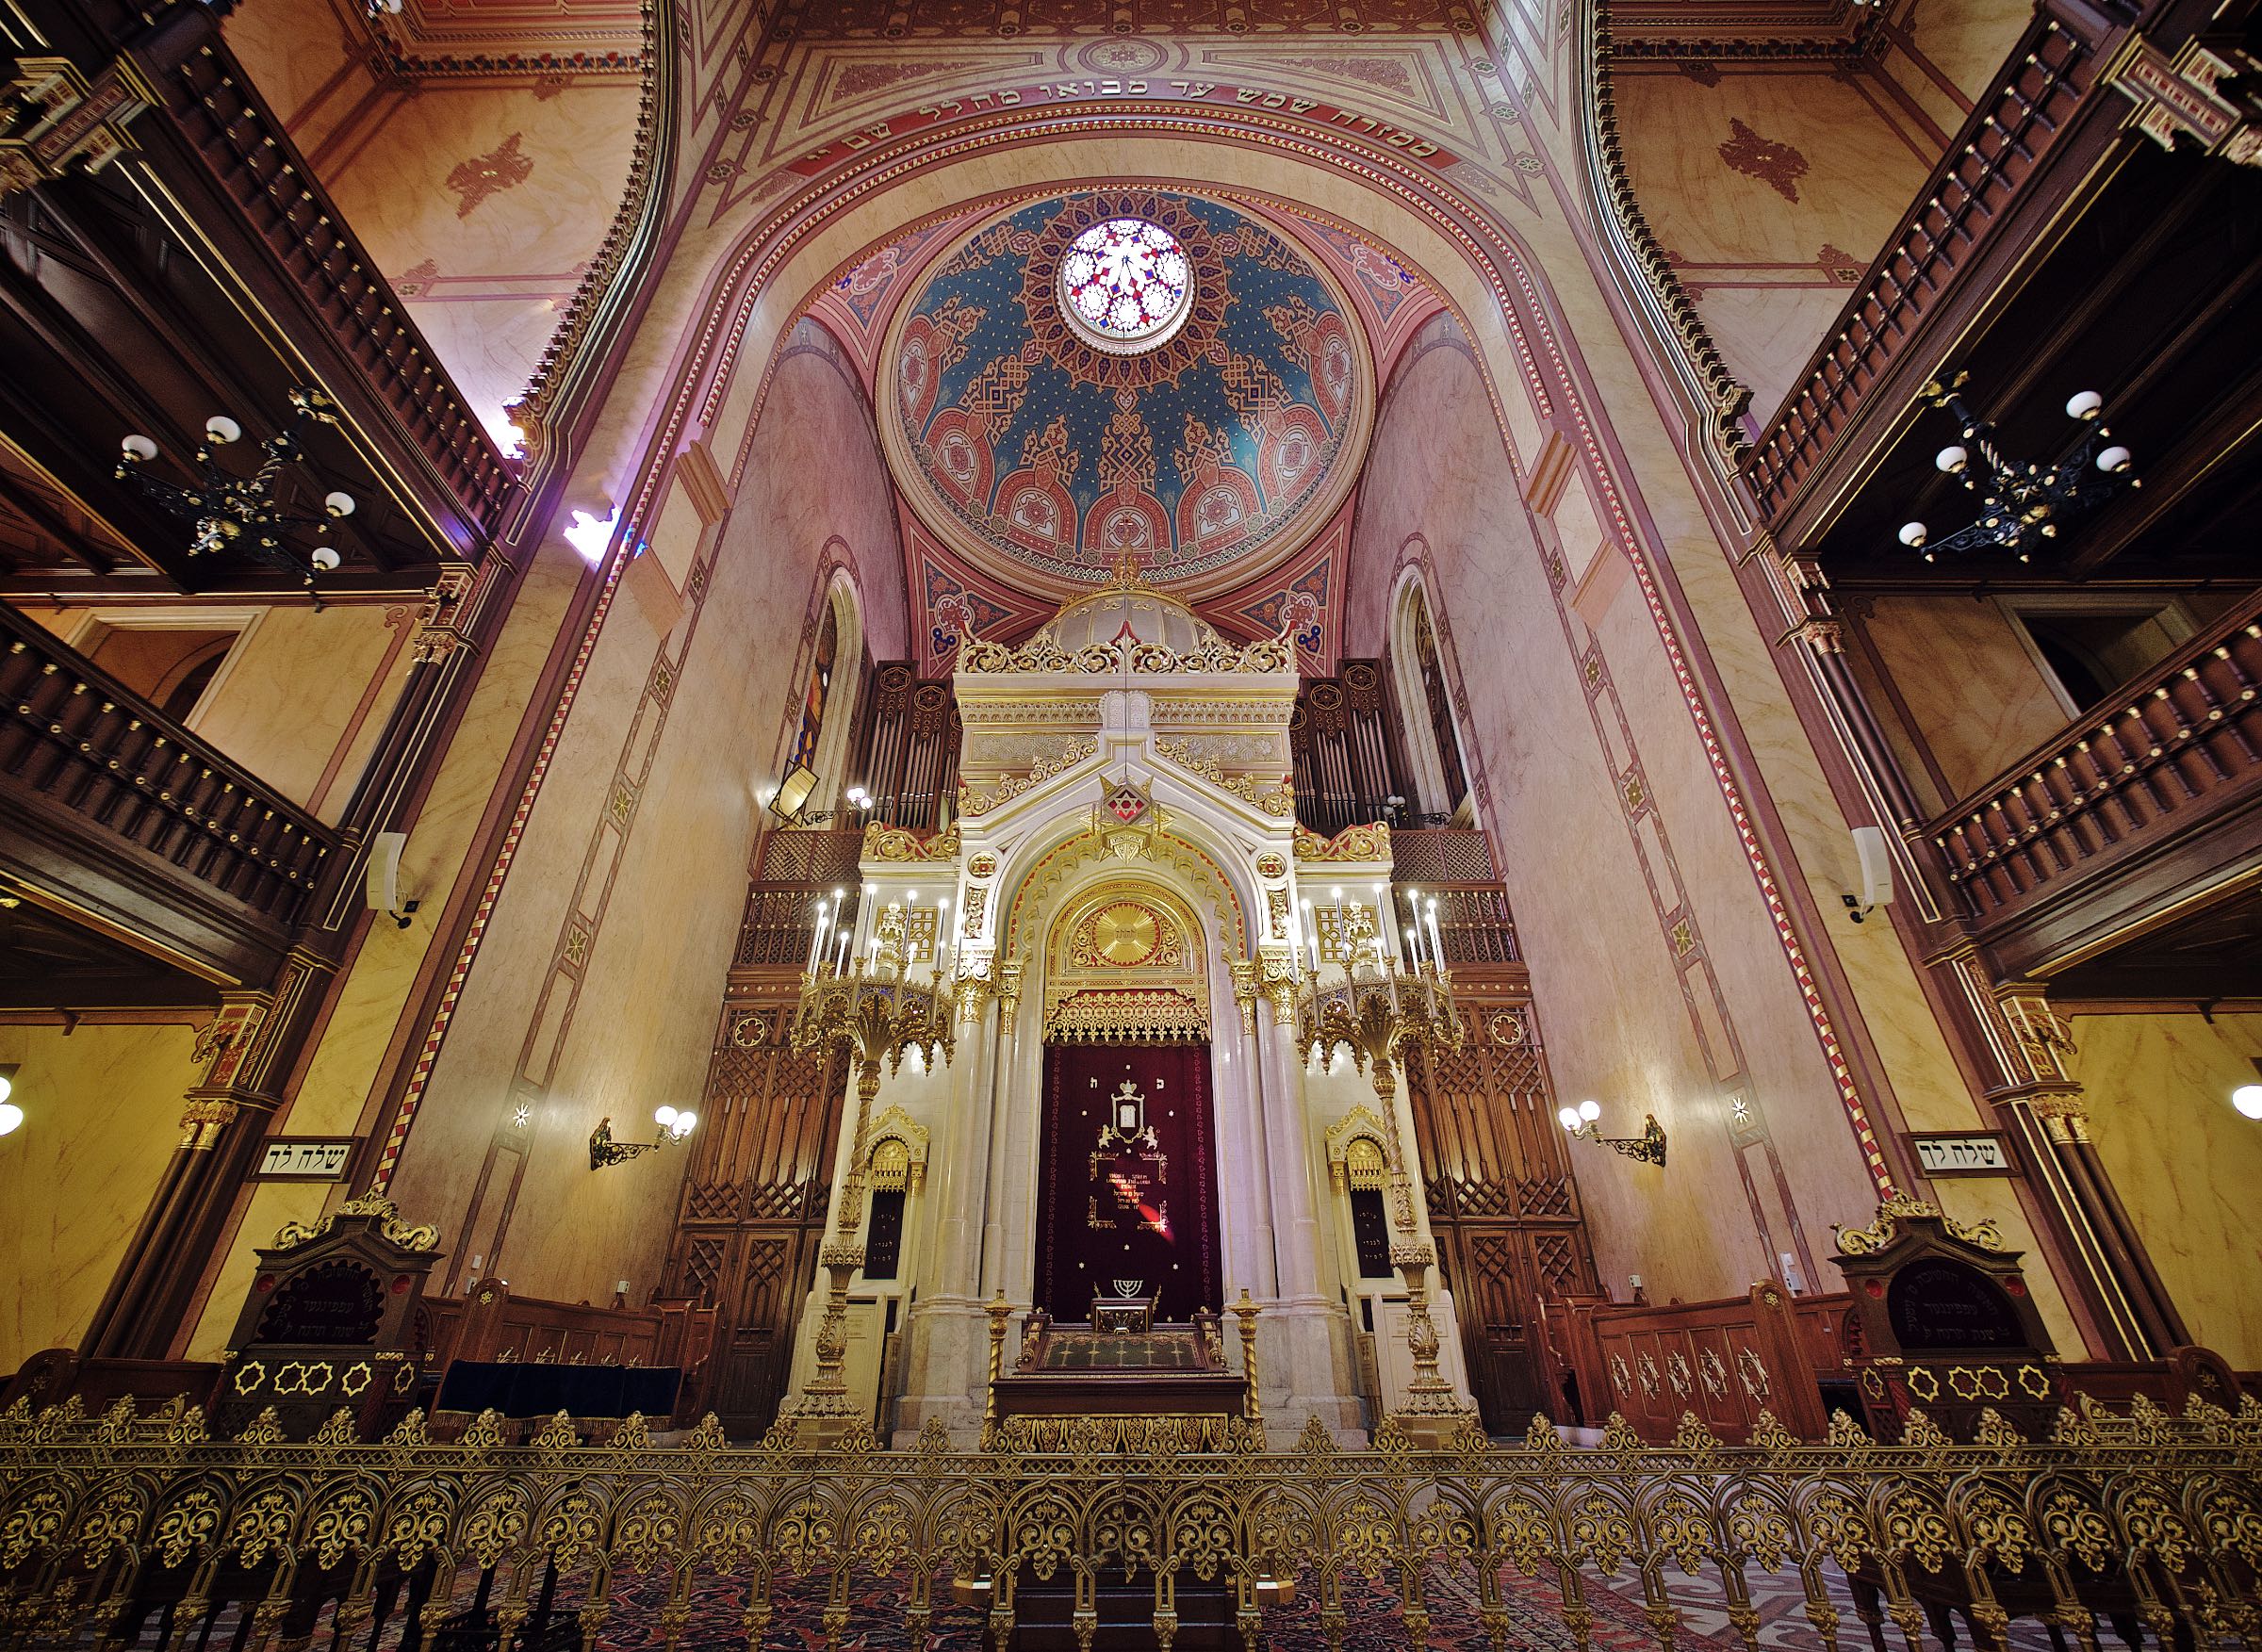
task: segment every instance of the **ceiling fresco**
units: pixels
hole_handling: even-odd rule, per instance
[[[1333,281],[1280,230],[1229,204],[1171,191],[1110,188],[1033,202],[974,228],[926,270],[895,319],[883,353],[881,433],[907,496],[939,540],[1011,590],[1059,600],[1103,580],[1125,554],[1139,559],[1149,579],[1189,598],[1238,586],[1296,552],[1344,499],[1372,426],[1373,371],[1363,333]],[[1062,262],[1080,236],[1119,218],[1158,224],[1183,251],[1192,277],[1185,316],[1146,349],[1101,348],[1063,312],[1058,284]]]

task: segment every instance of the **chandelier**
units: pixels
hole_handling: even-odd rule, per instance
[[[321,515],[304,515],[286,507],[274,490],[284,467],[306,462],[301,437],[310,424],[338,425],[338,405],[320,389],[297,387],[288,392],[293,413],[282,430],[258,445],[263,460],[249,476],[234,476],[216,462],[215,450],[241,439],[241,425],[223,414],[206,420],[204,442],[194,452],[200,482],[186,488],[147,473],[139,467],[158,455],[154,440],[138,433],[123,437],[115,475],[161,508],[194,526],[188,554],[216,554],[233,550],[303,579],[310,590],[319,577],[337,569],[342,555],[326,538],[330,523],[353,514],[355,502],[349,493],[334,490],[323,496]],[[303,556],[287,542],[287,536],[310,529],[318,540]]]
[[[1996,426],[1974,415],[1959,394],[1969,373],[1959,373],[1944,385],[1935,379],[1923,389],[1924,398],[1956,418],[1962,438],[1937,452],[1935,466],[1981,499],[1979,518],[1934,545],[1925,523],[1911,520],[1899,530],[1899,542],[1921,552],[1925,561],[1992,549],[2008,550],[2024,563],[2068,520],[2091,511],[2124,486],[2141,485],[2125,475],[2133,457],[2127,447],[2110,441],[2110,433],[2101,421],[2104,399],[2093,390],[2079,391],[2065,403],[2065,413],[2082,428],[2057,462],[2047,466],[2007,458],[1995,444]]]

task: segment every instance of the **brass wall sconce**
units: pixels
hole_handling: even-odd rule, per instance
[[[627,1162],[640,1155],[686,1137],[696,1126],[697,1120],[696,1112],[664,1105],[655,1110],[654,1120],[660,1127],[660,1136],[653,1141],[618,1141],[612,1137],[610,1116],[602,1117],[589,1138],[590,1168],[594,1170]]]
[[[1575,1107],[1565,1106],[1559,1110],[1558,1119],[1567,1134],[1576,1139],[1590,1140],[1605,1146],[1626,1157],[1663,1168],[1666,1164],[1667,1136],[1652,1113],[1646,1116],[1646,1128],[1640,1137],[1618,1138],[1600,1137],[1597,1125],[1600,1111],[1599,1104],[1589,1099]]]

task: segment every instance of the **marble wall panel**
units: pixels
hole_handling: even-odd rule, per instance
[[[51,1026],[0,1026],[0,1062],[18,1062],[12,1099],[26,1112],[25,1123],[0,1145],[0,1373],[11,1373],[31,1354],[50,1347],[74,1347],[84,1333],[179,1138],[184,1092],[198,1076],[190,1058],[196,1030],[188,1024],[82,1024],[71,1034]]]
[[[467,1228],[476,1164],[507,1123],[511,1095],[533,1095],[525,1170],[500,1250],[487,1260],[524,1293],[599,1300],[625,1276],[641,1291],[654,1284],[670,1227],[681,1159],[649,1159],[593,1174],[585,1140],[601,1114],[623,1137],[647,1133],[656,1104],[696,1103],[702,1085],[755,834],[758,787],[773,771],[820,565],[845,546],[867,609],[902,634],[901,557],[867,411],[844,364],[812,333],[780,368],[697,616],[682,659],[670,710],[584,964],[582,985],[547,1082],[529,1090],[513,1071],[546,980],[586,841],[606,824],[615,759],[638,735],[629,723],[661,639],[616,602],[447,1045],[396,1183],[399,1200],[454,1236]]]
[[[2194,1342],[2221,1352],[2237,1369],[2262,1367],[2262,1238],[2257,1237],[2255,1190],[2262,1186],[2262,1123],[2243,1118],[2227,1102],[2234,1088],[2257,1081],[2256,1057],[2262,1057],[2262,1014],[2074,1014],[2071,1019],[2078,1054],[2074,1069],[2089,1098],[2095,1146]]]
[[[1985,785],[2035,744],[2057,736],[2072,717],[2055,686],[2020,638],[2011,619],[1993,602],[1951,597],[1880,597],[1863,624],[1878,657],[1955,799]]]
[[[409,662],[403,644],[415,613],[412,608],[334,604],[321,611],[285,605],[266,610],[237,645],[199,711],[194,729],[294,800],[332,821],[338,819],[368,754],[405,680]]]

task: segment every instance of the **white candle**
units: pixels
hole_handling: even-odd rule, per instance
[[[828,924],[828,911],[825,902],[821,899],[817,904],[817,920],[812,928],[812,937],[809,958],[805,968],[805,973],[814,975]]]
[[[839,942],[835,959],[835,974],[837,978],[845,973],[847,953],[852,937],[848,927],[844,924],[840,928],[838,939]]]
[[[1427,905],[1427,917],[1431,940],[1433,968],[1441,973],[1443,964],[1442,948],[1438,933],[1435,899],[1432,898]]]
[[[1402,933],[1410,962],[1418,972],[1421,962],[1421,941],[1419,913],[1419,898],[1418,892],[1409,892],[1409,910],[1413,920],[1411,927]]]

